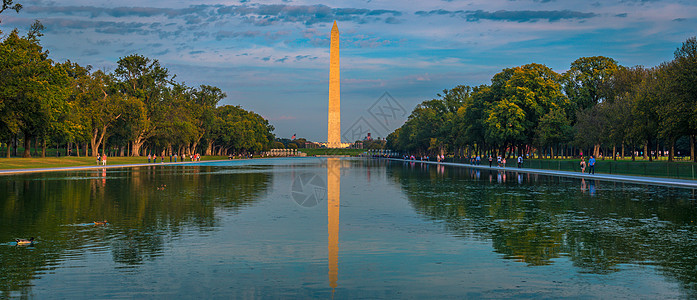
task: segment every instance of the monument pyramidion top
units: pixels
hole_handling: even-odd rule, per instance
[[[338,32],[338,28],[336,20],[335,20],[333,24],[333,26],[331,30],[333,32]]]

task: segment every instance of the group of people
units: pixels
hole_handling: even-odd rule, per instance
[[[497,156],[497,166],[501,168],[505,168],[507,163],[506,157],[504,156],[499,156],[501,155]],[[520,154],[517,158],[517,164],[518,168],[522,168],[523,164],[523,158]],[[492,167],[493,161],[493,156],[489,155],[488,159],[489,163],[489,167]],[[479,160],[479,156],[477,156],[477,160]]]
[[[148,163],[152,163],[150,162],[156,163],[157,161],[158,155],[148,154]],[[192,155],[189,156],[192,162],[193,161],[201,161],[201,157],[199,153]],[[169,156],[169,162],[177,162],[178,156],[176,153]],[[182,154],[181,156],[181,160],[182,162],[187,158],[187,154]],[[164,155],[160,155],[160,162],[164,164]]]
[[[581,172],[585,173],[588,168],[588,174],[595,174],[595,169],[596,159],[592,154],[587,161],[582,157],[580,162]],[[498,155],[496,159],[498,168],[505,168],[507,162],[505,156]],[[472,156],[468,157],[470,164],[475,165],[480,165],[481,161],[481,158],[478,154],[476,157]],[[519,155],[517,158],[517,164],[518,168],[522,168],[524,160],[522,156]],[[403,158],[405,160],[418,160],[414,155],[404,155]],[[489,167],[492,167],[494,159],[492,155],[488,156]],[[441,163],[445,159],[444,155],[437,155],[437,161]],[[421,156],[420,159],[422,161],[428,161],[430,157],[426,156]]]
[[[479,165],[481,162],[481,158],[478,154],[477,156],[469,156],[468,159],[470,163],[470,164],[475,165]]]
[[[474,156],[470,156],[466,157],[468,162],[473,165],[480,165],[481,163],[482,157],[478,155]],[[417,157],[413,155],[404,155],[402,158],[405,160],[415,160],[428,161],[430,157],[426,156]],[[498,155],[496,159],[498,168],[505,168],[507,163],[505,156]],[[521,154],[517,158],[517,164],[518,168],[522,168],[524,159]],[[437,162],[443,162],[445,159],[445,155],[436,155]],[[494,159],[492,155],[488,156],[489,167],[492,167]]]
[[[590,174],[594,174],[595,169],[595,165],[596,161],[593,155],[591,155],[587,163],[586,164],[585,158],[582,157],[581,160],[580,165],[581,169],[581,173],[585,173],[586,167],[590,168],[588,170],[589,175]]]
[[[405,160],[417,160],[417,159],[418,158],[413,155],[410,156],[406,155],[402,158]],[[418,160],[423,161],[429,161],[430,156],[421,156]]]
[[[107,159],[107,155],[105,154],[97,154],[97,158],[96,159],[97,165],[106,165]]]

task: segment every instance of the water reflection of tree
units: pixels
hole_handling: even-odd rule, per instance
[[[212,167],[145,167],[131,170],[89,171],[68,174],[48,173],[0,178],[0,242],[8,242],[17,237],[39,236],[39,241],[33,249],[22,247],[0,247],[0,299],[12,291],[28,293],[31,281],[41,272],[61,259],[61,253],[81,248],[87,244],[109,247],[116,263],[135,266],[162,254],[164,246],[168,240],[175,239],[184,231],[213,231],[217,225],[216,211],[236,211],[255,202],[271,185],[271,172],[247,172],[243,168],[227,169],[216,169]],[[79,226],[65,226],[107,219],[110,224],[105,227]]]
[[[515,259],[533,266],[553,264],[555,258],[568,257],[581,272],[600,274],[618,271],[624,263],[657,265],[661,273],[678,280],[690,295],[697,295],[697,230],[693,222],[697,209],[689,199],[689,191],[658,187],[642,187],[619,183],[593,182],[599,191],[593,196],[581,190],[580,180],[522,174],[522,178],[513,172],[508,173],[507,180],[497,182],[498,173],[483,171],[478,175],[475,171],[463,168],[447,168],[445,172],[438,172],[434,167],[425,171],[417,165],[405,164],[391,168],[388,174],[402,186],[415,210],[430,219],[445,221],[446,229],[458,236],[481,240],[491,240],[495,251],[507,258]]]

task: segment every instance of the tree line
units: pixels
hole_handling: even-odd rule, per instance
[[[631,155],[633,160],[638,152],[650,161],[666,151],[670,161],[674,160],[676,144],[688,150],[692,161],[697,162],[695,155],[695,138],[697,134],[697,40],[693,37],[686,40],[674,53],[674,59],[651,68],[641,66],[627,67],[619,65],[614,59],[601,56],[579,58],[573,62],[567,72],[560,74],[544,65],[534,63],[505,69],[493,76],[490,84],[473,87],[461,85],[444,91],[435,99],[425,101],[417,105],[405,123],[387,137],[387,148],[410,153],[467,155],[484,154],[502,155],[527,154],[542,157],[589,155],[612,157]]]
[[[274,140],[273,127],[260,115],[232,105],[217,106],[227,95],[217,87],[206,85],[191,87],[180,81],[156,60],[135,54],[120,58],[114,71],[93,70],[92,66],[82,66],[69,60],[62,63],[51,60],[48,52],[40,44],[43,26],[37,20],[23,37],[16,28],[0,40],[0,140],[6,144],[6,156],[17,155],[18,146],[23,144],[23,157],[31,157],[31,145],[41,149],[41,157],[45,156],[47,147],[61,148],[73,155],[97,156],[101,152],[109,151],[114,155],[142,156],[151,153],[159,155],[203,153],[207,155],[224,155],[236,152],[244,153],[268,150]]]

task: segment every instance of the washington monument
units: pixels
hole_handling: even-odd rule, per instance
[[[340,60],[339,31],[335,20],[331,31],[330,60],[329,98],[328,109],[328,148],[341,148],[340,102]]]

